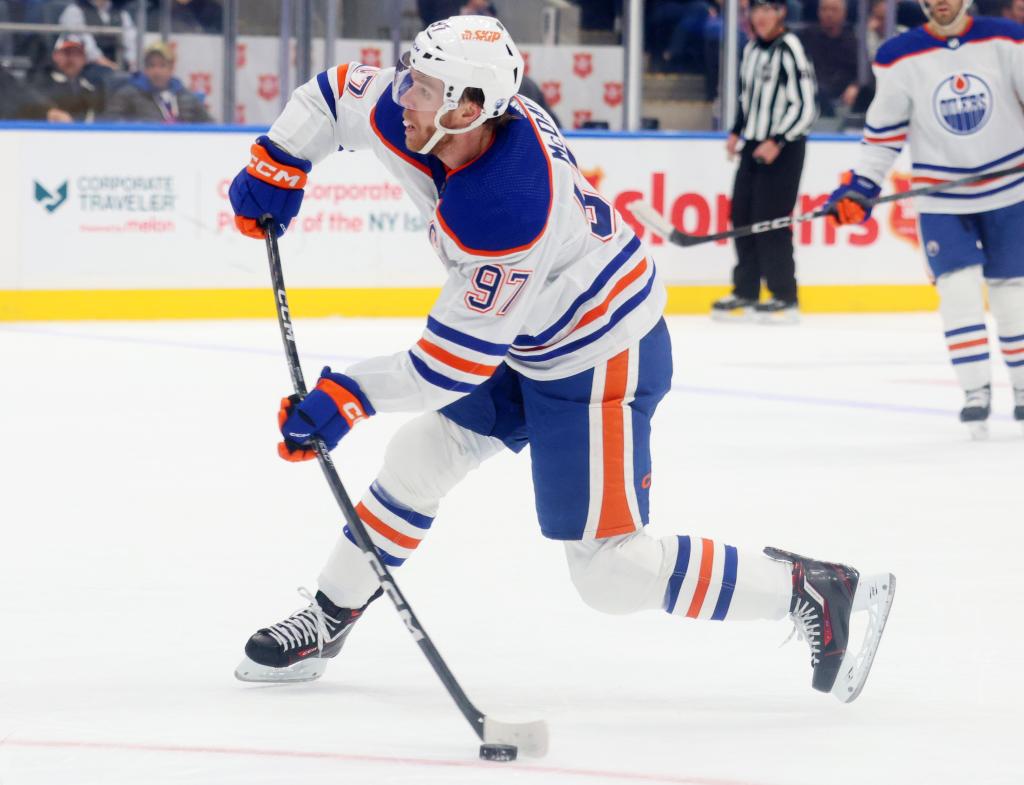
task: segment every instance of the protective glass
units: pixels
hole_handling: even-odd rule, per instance
[[[436,112],[442,105],[443,100],[444,86],[441,80],[426,75],[413,69],[410,64],[410,55],[407,51],[400,59],[395,71],[392,87],[392,96],[394,101],[402,107],[415,111],[425,111]]]

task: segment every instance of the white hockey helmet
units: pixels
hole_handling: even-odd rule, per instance
[[[488,16],[465,15],[452,17],[432,24],[416,36],[411,49],[403,55],[396,69],[392,89],[392,97],[396,103],[411,109],[435,109],[434,124],[437,130],[419,153],[427,154],[444,135],[465,133],[504,113],[522,83],[524,61],[511,37],[499,20]],[[466,88],[478,88],[483,94],[482,114],[468,127],[457,129],[445,128],[441,120],[443,115],[457,108]],[[429,103],[417,105],[414,93],[408,93],[414,83],[413,70],[441,82],[441,95],[434,100],[427,96]]]
[[[926,17],[935,27],[941,33],[945,33],[956,29],[967,14],[972,4],[973,0],[964,0],[960,10],[950,24],[945,26],[939,25],[933,18],[931,12],[931,6],[928,0],[919,0],[919,3]]]

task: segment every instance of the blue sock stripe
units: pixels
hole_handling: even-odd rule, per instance
[[[1015,342],[1024,341],[1024,334],[1019,335],[1007,337],[1002,336],[998,337],[1001,342],[1011,343]]]
[[[686,536],[678,536],[678,547],[676,561],[671,577],[669,578],[665,602],[665,608],[668,613],[673,613],[680,589],[686,575],[690,556],[690,538]]]
[[[952,364],[955,365],[971,362],[975,362],[989,359],[989,353],[985,351],[985,353],[952,359]]]
[[[714,612],[711,617],[712,620],[724,620],[728,612],[736,585],[738,569],[738,552],[734,546],[724,545],[725,559],[721,591]]]
[[[977,325],[967,326],[944,332],[945,337],[952,337],[966,333],[980,330],[983,331],[986,329],[984,324],[979,324]]]
[[[1011,361],[1007,360],[1005,364],[1009,367],[1017,367],[1024,366],[1024,360],[1015,361]]]
[[[406,559],[393,556],[384,551],[380,547],[376,547],[377,555],[383,563],[390,567],[397,567],[402,565]],[[345,525],[343,529],[344,536],[351,542],[358,547],[348,525]]]
[[[416,527],[425,530],[430,528],[433,518],[404,507],[395,502],[378,483],[374,482],[369,489],[374,499],[395,516]]]

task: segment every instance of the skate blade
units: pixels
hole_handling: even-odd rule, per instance
[[[787,313],[771,314],[759,314],[756,321],[761,324],[772,325],[795,325],[799,323],[799,313],[795,311]]]
[[[972,440],[977,441],[984,441],[988,439],[989,435],[988,425],[987,421],[968,422],[967,424]]]
[[[709,317],[714,321],[732,323],[736,323],[749,322],[753,320],[753,308],[737,308],[728,311],[712,310]]]
[[[849,644],[831,693],[841,702],[848,703],[856,699],[862,690],[870,672],[891,607],[895,591],[895,576],[890,573],[871,576],[860,576],[851,612],[866,611],[868,615],[866,632],[859,651],[854,652]]]
[[[313,681],[322,676],[326,669],[327,663],[324,658],[311,658],[297,663],[287,668],[277,668],[261,665],[245,657],[235,670],[234,675],[239,681],[254,683],[296,683]]]

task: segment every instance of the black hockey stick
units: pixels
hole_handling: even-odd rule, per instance
[[[668,220],[647,203],[640,203],[629,208],[635,217],[654,231],[668,239],[673,244],[685,247],[758,234],[781,229],[829,215],[830,211],[822,208],[795,216],[784,216],[713,234],[700,236],[686,234],[680,231]],[[923,196],[976,182],[980,180],[1024,173],[1024,164],[1010,168],[971,175],[954,180],[865,200],[864,204],[872,206],[918,196]]]
[[[481,740],[487,744],[514,745],[526,755],[540,757],[547,753],[548,735],[544,720],[522,723],[501,722],[485,715],[471,702],[421,624],[388,570],[381,560],[339,477],[325,444],[319,439],[314,439],[313,445],[320,466],[353,537],[376,575],[382,588],[391,599],[405,625],[461,712]],[[304,397],[307,392],[298,354],[288,303],[277,239],[273,230],[276,222],[269,216],[264,216],[260,223],[265,232],[267,254],[274,291],[277,317],[293,386],[297,394]]]

